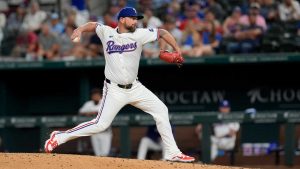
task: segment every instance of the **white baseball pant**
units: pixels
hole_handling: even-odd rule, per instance
[[[143,85],[139,81],[135,80],[131,89],[125,89],[118,87],[116,83],[111,82],[111,83],[104,82],[103,93],[103,98],[101,101],[101,105],[96,118],[88,122],[83,123],[73,128],[66,131],[60,132],[56,135],[59,145],[76,138],[84,136],[90,136],[97,133],[101,132],[108,128],[119,111],[123,107],[128,104],[136,107],[153,116],[154,120],[155,120],[158,131],[162,137],[165,156],[167,159],[171,159],[172,157],[181,153],[176,144],[172,131],[169,119],[168,109],[165,105],[159,98]]]

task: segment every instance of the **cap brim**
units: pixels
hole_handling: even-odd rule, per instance
[[[137,17],[138,21],[139,20],[144,18],[144,16],[140,15],[138,16]]]
[[[118,20],[123,17],[123,18],[126,17],[136,17],[138,21],[139,20],[144,18],[144,16],[140,15],[136,16],[120,16],[118,19]]]

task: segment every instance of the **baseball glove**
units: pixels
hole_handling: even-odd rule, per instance
[[[168,63],[175,63],[180,67],[184,61],[184,59],[181,55],[180,53],[176,52],[171,52],[164,50],[166,51],[160,51],[159,58],[164,61]]]

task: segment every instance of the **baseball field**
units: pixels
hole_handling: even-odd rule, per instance
[[[178,163],[161,161],[147,160],[140,160],[119,158],[99,157],[83,155],[52,154],[36,153],[0,153],[0,168],[3,169],[59,169],[108,169],[205,169],[242,169],[239,167],[230,167],[214,165],[206,165],[198,163]]]

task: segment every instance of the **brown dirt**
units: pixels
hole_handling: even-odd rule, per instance
[[[127,159],[121,158],[97,157],[94,156],[80,155],[54,154],[22,153],[0,153],[0,168],[3,169],[66,169],[101,169],[163,169],[224,169],[242,169],[239,167],[232,167],[213,165],[207,165],[195,163],[178,163],[162,161],[146,160]]]

